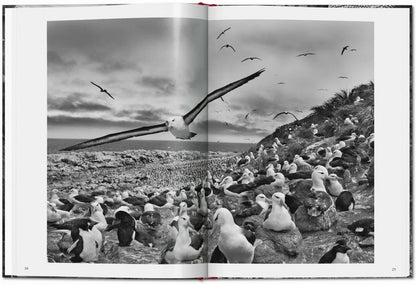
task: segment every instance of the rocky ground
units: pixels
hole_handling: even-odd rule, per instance
[[[150,191],[165,189],[177,190],[193,181],[197,183],[205,177],[207,166],[214,177],[221,177],[227,165],[235,154],[229,153],[209,153],[209,162],[205,153],[186,151],[175,152],[167,151],[154,151],[136,150],[120,152],[87,152],[54,154],[48,155],[48,198],[52,189],[58,189],[61,197],[65,197],[71,188],[75,187],[83,191],[87,194],[101,186],[110,191],[134,190],[137,186],[146,188]],[[292,263],[317,263],[320,257],[333,246],[334,242],[342,238],[346,239],[352,250],[350,257],[352,263],[374,263],[374,241],[369,239],[363,241],[348,231],[345,226],[361,218],[374,217],[374,189],[366,185],[353,184],[349,189],[354,195],[356,202],[356,209],[350,212],[338,213],[336,225],[328,230],[311,233],[302,233],[297,245],[297,255],[289,258],[270,259],[270,255],[257,256],[255,262]],[[119,248],[116,231],[106,233],[104,251],[98,262],[103,263],[158,263],[163,249],[167,241],[167,225],[177,213],[167,209],[161,211],[163,225],[159,229],[159,238],[154,248],[146,247],[140,244],[134,244],[128,247]],[[61,238],[61,234],[48,231],[48,262],[71,262],[60,253],[57,244]],[[218,231],[205,231],[207,242],[203,251],[203,256],[193,263],[207,262],[216,245],[218,237]],[[211,215],[215,210],[215,206],[210,205]],[[364,242],[370,246],[358,246]]]
[[[52,189],[58,189],[60,197],[66,197],[71,188],[77,188],[86,194],[99,188],[114,191],[133,190],[137,187],[141,187],[149,191],[164,190],[168,189],[177,190],[184,186],[188,186],[191,181],[198,183],[206,176],[207,166],[214,175],[219,175],[225,168],[229,160],[236,153],[209,152],[209,163],[207,153],[192,151],[186,151],[132,150],[120,152],[85,152],[50,154],[47,161],[48,189],[48,197],[50,197]],[[158,263],[161,251],[167,242],[167,225],[177,213],[167,209],[161,211],[163,225],[158,229],[160,236],[155,248],[151,248],[138,244],[126,248],[118,247],[117,232],[113,231],[105,233],[105,252],[101,256],[99,263]],[[68,258],[63,256],[56,245],[61,238],[61,234],[48,231],[48,261],[53,262],[70,262]],[[203,260],[207,260],[205,253]]]

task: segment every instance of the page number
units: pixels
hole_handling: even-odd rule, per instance
[[[396,268],[394,267],[393,266],[392,271],[396,271]]]
[[[25,266],[24,269],[25,270],[29,270],[29,267]]]

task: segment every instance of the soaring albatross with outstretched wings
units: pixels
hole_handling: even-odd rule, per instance
[[[130,138],[168,131],[172,133],[176,138],[183,139],[190,139],[197,134],[195,134],[189,130],[189,126],[200,112],[208,105],[208,103],[217,99],[229,92],[241,86],[260,75],[266,69],[262,69],[246,77],[229,84],[210,93],[188,113],[183,116],[175,116],[171,118],[163,123],[157,125],[141,127],[134,129],[111,134],[84,142],[62,149],[64,151],[69,151],[81,149],[118,141]]]

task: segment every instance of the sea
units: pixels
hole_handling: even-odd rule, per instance
[[[124,140],[122,141],[116,142],[84,149],[78,151],[88,152],[101,151],[114,151],[137,150],[141,149],[148,150],[160,150],[179,151],[183,150],[194,151],[208,151],[206,150],[217,152],[230,152],[241,153],[256,145],[253,143],[237,143],[215,142],[208,143],[204,142],[179,140],[172,141],[152,140]],[[86,140],[80,139],[57,139],[48,139],[47,143],[47,153],[49,154],[60,153],[60,149],[77,144]]]

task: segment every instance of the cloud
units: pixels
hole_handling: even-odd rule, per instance
[[[235,124],[228,122],[223,121],[213,120],[207,120],[209,121],[203,120],[205,121],[198,122],[191,125],[191,130],[195,130],[197,133],[206,132],[209,130],[209,133],[217,135],[226,135],[247,136],[265,136],[269,134],[269,131],[260,128],[242,125],[240,124]]]
[[[47,57],[48,71],[55,71],[53,72],[59,71],[63,71],[72,69],[76,64],[76,61],[71,59],[72,60],[65,59],[56,52],[54,51],[48,51],[47,53]]]
[[[117,113],[116,116],[121,117],[126,117],[132,120],[144,122],[161,122],[166,120],[168,116],[172,115],[168,110],[159,108],[153,108],[149,106],[147,106],[146,105],[147,109],[137,110],[125,110]]]
[[[161,94],[170,94],[174,91],[175,87],[175,84],[173,80],[169,78],[165,77],[151,76],[144,76],[135,82],[139,85],[149,87],[156,90]]]
[[[75,117],[64,115],[60,115],[56,116],[48,116],[48,125],[53,126],[55,125],[60,126],[68,126],[91,127],[106,127],[110,128],[113,127],[132,128],[138,127],[137,122],[122,120],[118,121],[100,118],[82,117]]]
[[[109,60],[111,61],[106,61],[98,64],[97,69],[98,72],[103,73],[109,73],[121,71],[126,71],[133,70],[137,72],[141,72],[141,69],[136,63],[132,62],[125,61],[119,60]]]
[[[48,110],[55,110],[71,112],[77,111],[76,112],[99,111],[108,111],[112,109],[105,105],[89,101],[83,100],[84,94],[76,92],[64,98],[53,98],[52,96],[48,96]]]

